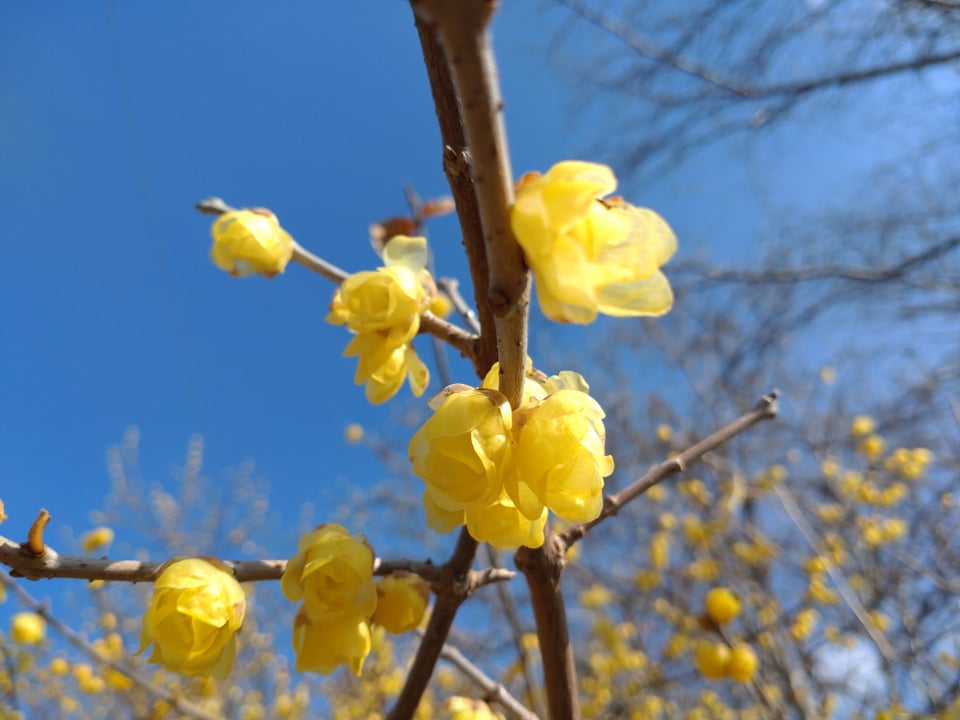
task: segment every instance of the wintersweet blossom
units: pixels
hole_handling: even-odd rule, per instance
[[[509,497],[504,492],[496,502],[486,505],[478,505],[468,508],[464,514],[468,531],[475,540],[488,543],[499,548],[516,548],[522,546],[537,548],[543,545],[545,539],[544,530],[548,514],[545,506],[538,517],[529,519],[520,512]]]
[[[704,605],[708,617],[715,623],[719,625],[726,623],[738,616],[741,608],[739,600],[732,591],[724,587],[715,587],[710,590],[705,597]]]
[[[263,208],[251,208],[224,213],[213,224],[211,232],[214,241],[210,253],[211,260],[219,268],[236,277],[245,277],[256,274],[272,277],[283,272],[293,253],[294,244],[290,235],[281,227],[277,218],[271,211]]]
[[[44,639],[46,631],[46,622],[42,616],[32,612],[20,612],[13,615],[11,619],[10,630],[10,636],[13,642],[23,644],[38,644]]]
[[[150,605],[143,618],[139,653],[154,644],[149,662],[161,664],[169,670],[186,676],[209,675],[222,679],[227,676],[232,666],[236,649],[235,633],[240,629],[244,617],[246,601],[243,589],[231,573],[214,561],[196,558],[177,561],[167,566],[156,580]]]
[[[312,623],[325,623],[337,620],[367,620],[374,612],[378,600],[373,575],[374,553],[363,535],[351,536],[347,530],[338,524],[326,523],[300,538],[297,554],[289,560],[281,578],[281,587],[285,596],[293,602],[304,601],[303,613]]]
[[[507,398],[495,390],[451,386],[433,401],[434,413],[413,435],[408,450],[414,473],[424,480],[431,501],[438,508],[449,513],[461,512],[472,507],[489,505],[500,496],[502,489],[501,471],[510,448],[511,410]]]
[[[445,709],[450,713],[449,720],[503,720],[504,715],[492,709],[488,704],[481,700],[475,700],[461,696],[451,696],[444,704]]]
[[[429,373],[410,343],[419,330],[421,315],[429,309],[436,295],[436,289],[430,274],[426,271],[427,249],[425,238],[399,235],[392,238],[383,251],[385,266],[373,271],[359,272],[347,278],[336,292],[326,319],[331,324],[345,326],[356,335],[344,351],[345,356],[358,358],[355,384],[365,383],[367,399],[374,404],[382,403],[398,391],[405,378],[409,377],[412,392],[417,396],[422,394],[429,380]]]
[[[296,655],[295,667],[298,672],[310,671],[329,675],[341,664],[348,664],[355,675],[359,676],[364,662],[371,649],[371,635],[368,620],[358,618],[345,618],[321,621],[311,620],[304,607],[297,614],[294,623],[292,642]]]
[[[108,527],[100,526],[84,534],[81,538],[81,544],[85,552],[90,553],[94,552],[112,543],[114,538],[114,531]]]
[[[546,174],[528,173],[518,182],[515,202],[511,211],[511,225],[536,279],[536,288],[542,312],[553,321],[586,324],[592,322],[598,313],[621,317],[665,314],[672,307],[673,297],[669,283],[659,269],[676,251],[676,237],[663,219],[651,210],[635,207],[617,198],[601,199],[615,190],[617,182],[612,170],[605,165],[576,161],[565,161],[554,165]]]
[[[529,519],[536,519],[546,506],[560,517],[571,522],[588,522],[598,516],[602,508],[603,479],[613,472],[613,458],[605,453],[604,411],[587,392],[563,387],[542,400],[532,401],[514,412],[515,447],[512,464],[504,477],[505,488],[518,509]]]
[[[381,579],[377,584],[377,606],[372,618],[373,623],[381,626],[391,633],[400,634],[411,631],[420,625],[428,604],[430,591],[427,582],[419,576],[409,572],[397,571]]]

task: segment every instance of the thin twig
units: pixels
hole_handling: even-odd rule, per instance
[[[182,698],[178,690],[170,691],[158,686],[152,682],[148,676],[124,663],[104,656],[82,636],[57,618],[46,605],[36,600],[16,583],[0,573],[0,584],[6,587],[17,597],[20,602],[45,620],[55,631],[97,663],[105,666],[127,677],[150,695],[166,702],[177,711],[198,720],[223,720],[221,716],[210,712]]]
[[[778,390],[773,390],[762,398],[754,408],[709,436],[678,455],[654,467],[641,478],[618,493],[605,498],[604,506],[599,516],[591,522],[569,527],[561,536],[568,547],[584,537],[588,532],[607,518],[617,514],[622,507],[665,479],[683,471],[691,464],[737,435],[759,422],[776,417],[777,411]]]
[[[530,711],[518,700],[512,696],[502,684],[495,681],[474,664],[457,648],[449,643],[445,643],[441,651],[441,657],[455,666],[459,671],[484,692],[484,701],[497,703],[506,710],[509,716],[518,720],[537,720],[538,716]]]

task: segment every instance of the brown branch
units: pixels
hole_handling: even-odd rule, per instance
[[[743,432],[759,422],[776,417],[777,411],[778,390],[773,390],[762,398],[755,407],[735,420],[676,456],[654,467],[641,478],[618,493],[605,498],[604,506],[599,516],[591,522],[572,526],[562,534],[562,540],[568,547],[581,539],[591,530],[607,518],[616,515],[622,507],[665,479],[682,472],[691,464],[737,435]]]
[[[387,716],[388,720],[406,720],[413,717],[431,677],[459,607],[473,591],[470,568],[477,549],[477,543],[463,527],[451,558],[443,565],[444,577],[433,584],[436,600],[414,660],[408,672],[404,686],[393,707]]]
[[[517,568],[524,573],[530,592],[530,600],[534,613],[543,668],[549,720],[575,720],[581,717],[577,689],[573,650],[570,639],[561,582],[565,561],[566,544],[560,535],[548,534],[543,547],[533,550],[521,546],[514,558]]]
[[[167,690],[154,684],[149,677],[126,663],[114,660],[103,655],[81,635],[59,620],[46,606],[35,599],[17,584],[0,573],[0,586],[4,586],[14,594],[22,604],[41,617],[59,634],[97,663],[110,668],[126,677],[153,697],[165,701],[173,708],[186,716],[202,720],[222,720],[221,716],[210,712],[182,698],[179,690]]]
[[[537,720],[537,715],[531,712],[518,700],[512,696],[502,684],[493,680],[474,664],[455,646],[445,643],[441,651],[441,657],[455,666],[459,671],[484,692],[484,701],[498,704],[506,710],[509,716],[518,720]]]
[[[500,390],[515,407],[519,407],[523,385],[527,338],[527,314],[529,306],[529,279],[522,253],[511,228],[509,210],[513,203],[513,183],[502,113],[503,107],[488,29],[496,4],[487,0],[475,0],[453,3],[442,0],[410,0],[414,12],[439,39],[456,94],[466,142],[471,154],[471,169],[489,268],[487,300],[494,315],[500,365]]]
[[[170,561],[156,562],[61,555],[48,546],[43,556],[37,557],[23,545],[0,535],[0,563],[11,568],[14,577],[24,577],[32,580],[62,578],[119,582],[154,582]],[[222,561],[240,583],[279,580],[288,561],[279,559]],[[415,573],[430,583],[442,582],[448,577],[446,568],[428,561],[375,558],[373,575],[384,576],[399,570]],[[471,579],[472,588],[511,579],[515,573],[501,568],[490,568],[488,572],[480,573]]]

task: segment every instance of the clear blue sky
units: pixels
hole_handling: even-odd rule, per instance
[[[214,475],[250,456],[273,485],[272,505],[293,520],[300,502],[332,503],[353,482],[380,481],[388,473],[365,453],[342,443],[343,424],[354,420],[375,428],[396,417],[390,406],[370,408],[352,382],[355,360],[339,357],[348,335],[322,322],[333,286],[295,265],[277,279],[236,280],[216,270],[207,259],[210,220],[191,209],[202,196],[219,195],[232,204],[269,206],[302,244],[346,269],[361,270],[377,264],[366,239],[369,223],[404,210],[403,183],[428,196],[447,192],[432,104],[409,7],[403,2],[321,3],[309,1],[168,3],[124,2],[9,2],[0,7],[0,202],[3,213],[4,280],[0,281],[0,493],[12,518],[2,530],[17,537],[42,505],[80,533],[109,488],[103,454],[131,424],[141,427],[144,475],[167,485],[192,433],[207,438],[206,470]],[[544,168],[594,145],[605,130],[601,113],[576,119],[577,89],[563,84],[545,57],[550,27],[531,0],[507,4],[495,27],[515,173]],[[745,251],[764,216],[749,162],[734,147],[714,149],[649,188],[623,188],[629,199],[658,209],[679,232],[682,254],[706,247],[726,261]],[[783,168],[763,193],[796,192],[797,181],[817,176],[822,182],[802,184],[808,197],[830,193],[834,185],[795,151],[782,154]],[[465,275],[455,223],[447,218],[432,225],[431,237],[440,274]],[[823,155],[835,151],[827,138],[817,137]]]

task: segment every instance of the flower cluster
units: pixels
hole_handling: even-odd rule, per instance
[[[168,565],[156,580],[150,605],[143,618],[139,653],[154,645],[149,662],[161,664],[168,669],[186,676],[212,676],[224,679],[232,667],[236,650],[235,634],[242,624],[247,604],[243,590],[229,570],[212,560],[195,558],[177,561]]]
[[[352,536],[340,525],[329,523],[320,526],[300,539],[297,555],[290,559],[281,579],[282,590],[289,600],[303,603],[294,621],[293,641],[297,670],[329,674],[342,664],[348,664],[354,674],[359,675],[372,644],[371,623],[375,623],[394,633],[406,632],[418,626],[426,609],[429,593],[425,582],[417,576],[406,573],[396,573],[375,584],[373,578],[374,552],[363,536]]]
[[[435,412],[413,436],[408,449],[414,472],[425,481],[424,505],[429,526],[440,534],[465,523],[473,538],[501,547],[539,547],[544,541],[543,531],[549,509],[569,522],[586,522],[596,518],[602,508],[603,479],[613,472],[613,459],[604,453],[605,435],[602,409],[590,395],[582,377],[569,371],[541,381],[528,369],[521,406],[513,411],[506,397],[494,389],[499,368],[495,364],[479,389],[452,385],[430,403]]]
[[[671,309],[673,297],[669,283],[659,269],[676,251],[676,239],[668,225],[654,211],[633,206],[618,198],[602,199],[616,189],[616,178],[609,167],[594,163],[566,161],[555,165],[544,175],[529,173],[519,180],[515,202],[511,211],[511,225],[536,279],[536,288],[542,312],[553,321],[586,324],[592,322],[599,313],[619,317],[662,315]]]
[[[292,238],[280,225],[276,215],[264,208],[252,208],[223,213],[213,225],[211,231],[214,242],[210,252],[211,259],[217,267],[236,277],[245,277],[255,274],[271,277],[283,272],[293,254],[294,244]]]
[[[336,292],[326,320],[334,325],[345,325],[355,336],[344,351],[345,356],[359,358],[354,382],[366,384],[366,397],[372,404],[380,404],[395,394],[408,376],[412,392],[418,397],[422,394],[429,380],[428,370],[411,345],[412,338],[419,332],[421,315],[429,309],[437,293],[431,275],[426,270],[427,250],[425,238],[399,235],[392,238],[383,251],[385,266],[376,270],[357,273],[346,279]]]

